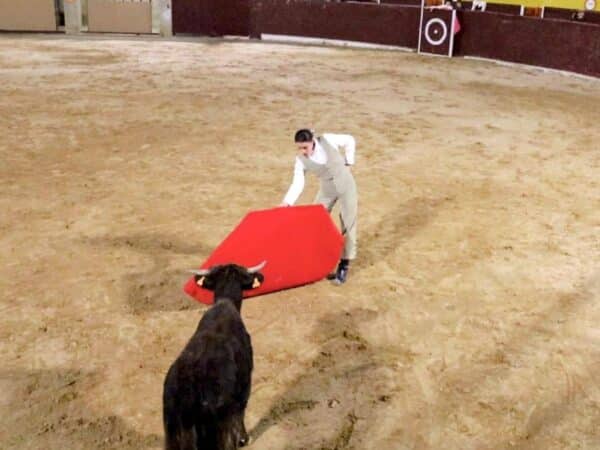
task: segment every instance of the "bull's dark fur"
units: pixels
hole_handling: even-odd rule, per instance
[[[245,268],[235,265],[215,266],[203,280],[203,287],[214,291],[214,305],[204,314],[194,334],[180,355],[170,368],[165,378],[163,398],[163,416],[165,435],[165,449],[170,450],[233,450],[249,442],[244,423],[244,415],[251,388],[251,374],[253,367],[253,357],[250,337],[243,323],[240,313],[243,290],[252,288],[254,280],[263,281],[261,273],[249,274]]]

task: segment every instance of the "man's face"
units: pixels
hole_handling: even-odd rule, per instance
[[[313,140],[308,142],[296,142],[297,149],[300,154],[306,156],[304,157],[308,157],[313,154],[314,148],[314,144]]]

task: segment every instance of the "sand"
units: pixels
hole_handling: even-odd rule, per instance
[[[167,369],[192,334],[205,309],[182,292],[188,269],[197,267],[248,211],[279,205],[291,179],[294,158],[293,133],[298,127],[353,134],[358,142],[355,174],[359,191],[359,254],[346,285],[337,288],[326,281],[245,301],[242,312],[254,346],[255,368],[246,424],[254,440],[248,449],[600,449],[600,81],[480,61],[426,57],[404,52],[331,48],[242,41],[37,36],[0,35],[0,449],[112,449],[160,448],[162,444],[162,384]],[[299,203],[310,203],[318,185],[311,177]]]

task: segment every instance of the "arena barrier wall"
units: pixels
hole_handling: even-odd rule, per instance
[[[600,26],[591,23],[567,22],[562,20],[542,19],[494,13],[484,13],[472,11],[460,11],[459,16],[462,26],[461,32],[457,35],[455,43],[455,55],[480,57],[569,71],[591,76],[600,77]]]
[[[141,34],[152,33],[152,6],[150,0],[133,1],[129,0],[122,1],[110,0],[88,0],[88,30],[91,32],[101,32],[134,33]]]
[[[251,0],[172,0],[172,14],[173,32],[179,34],[197,34],[209,36],[222,36],[227,35],[250,36],[250,10]]]
[[[285,1],[275,0],[258,0],[251,3],[251,37],[258,37],[262,34],[277,34],[352,41],[412,48],[417,48],[419,31],[420,7],[411,6],[384,5],[361,3],[339,3],[318,1],[294,0]]]
[[[405,0],[409,5],[398,4],[399,0],[386,0],[391,3],[331,2],[319,0],[208,0],[201,2],[191,0],[174,0],[174,33],[181,33],[218,35],[235,34],[259,38],[263,34],[293,36],[351,41],[406,47],[416,50],[418,43],[421,7],[414,5],[414,0]],[[455,38],[453,55],[479,57],[568,71],[600,78],[600,14],[586,10],[582,19],[572,20],[572,10],[567,17],[564,12],[549,8],[545,18],[520,16],[520,6],[488,3],[486,12],[464,9],[457,12],[462,28]],[[224,17],[230,18],[225,24]]]
[[[600,12],[594,11],[577,11],[565,9],[548,7],[544,11],[544,18],[549,19],[557,19],[581,22],[586,23],[593,23],[600,24]],[[580,19],[575,19],[574,15],[575,16],[578,12],[583,14]]]
[[[0,30],[7,31],[57,31],[56,9],[54,0],[0,0]]]

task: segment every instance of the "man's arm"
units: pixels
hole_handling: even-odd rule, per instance
[[[292,182],[283,200],[282,206],[292,206],[297,200],[303,191],[305,182],[305,178],[304,173],[305,170],[303,165],[299,158],[296,158],[294,169],[294,173]]]
[[[352,135],[344,134],[340,134],[326,133],[322,135],[327,141],[338,149],[343,148],[344,152],[346,165],[354,165],[355,161],[355,153],[356,143],[355,139]]]

